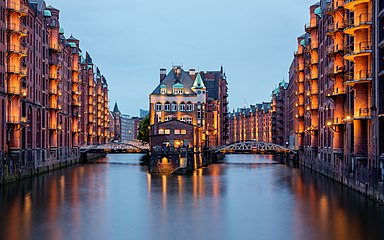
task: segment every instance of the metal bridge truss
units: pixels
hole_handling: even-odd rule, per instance
[[[293,153],[293,151],[289,149],[276,144],[263,142],[255,141],[246,141],[242,142],[237,142],[223,147],[216,150],[216,152],[231,153]]]
[[[145,146],[141,147],[134,145],[126,143],[107,143],[109,144],[96,145],[90,146],[86,148],[82,149],[85,151],[92,151],[117,152],[128,152],[132,153],[136,152],[139,153],[148,151],[148,150]]]

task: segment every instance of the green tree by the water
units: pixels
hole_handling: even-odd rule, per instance
[[[138,140],[139,140],[145,143],[149,143],[149,129],[150,119],[150,115],[147,115],[146,117],[142,119],[142,120],[139,124]]]

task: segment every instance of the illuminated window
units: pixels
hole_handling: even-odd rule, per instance
[[[164,134],[164,129],[159,129],[158,134]]]
[[[185,122],[189,124],[192,124],[192,117],[188,116],[183,116],[181,119],[181,121]]]
[[[155,107],[155,111],[161,111],[162,109],[162,105],[159,101],[158,103],[156,103]]]
[[[179,106],[179,110],[181,111],[185,111],[185,103],[183,102],[181,102]]]
[[[164,110],[166,111],[170,111],[170,103],[168,102],[166,102],[164,106]]]
[[[193,104],[190,102],[188,102],[187,105],[187,111],[193,111]]]
[[[181,133],[182,135],[186,135],[187,133],[188,132],[184,129],[181,129]]]
[[[161,94],[166,94],[166,88],[161,88]]]
[[[165,134],[169,135],[171,133],[170,129],[165,129]]]
[[[171,111],[176,112],[177,110],[177,103],[176,102],[172,102],[171,107]]]
[[[173,116],[166,116],[164,120],[165,121],[169,121],[173,119]]]
[[[175,135],[179,135],[180,133],[180,129],[175,129],[174,132]]]

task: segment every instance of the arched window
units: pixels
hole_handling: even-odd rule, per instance
[[[183,102],[181,102],[179,106],[179,110],[181,111],[185,111],[185,103]]]
[[[176,102],[172,102],[171,107],[171,111],[176,112],[177,110],[177,103]]]
[[[170,111],[170,103],[167,101],[164,106],[164,110],[166,111]]]
[[[156,103],[155,107],[155,111],[161,111],[162,109],[162,105],[159,101],[158,103]]]
[[[187,111],[193,111],[193,104],[190,102],[188,102],[187,105]]]

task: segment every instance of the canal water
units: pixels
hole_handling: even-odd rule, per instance
[[[4,186],[0,191],[0,239],[51,239],[55,240],[68,239],[200,239],[253,239],[335,239],[339,240],[376,239],[384,239],[384,208],[328,179],[306,169],[294,169],[278,163],[270,155],[228,155],[221,164],[216,164],[197,171],[191,176],[152,176],[147,174],[146,167],[139,165],[141,155],[111,155],[95,164],[76,166],[17,183]]]

